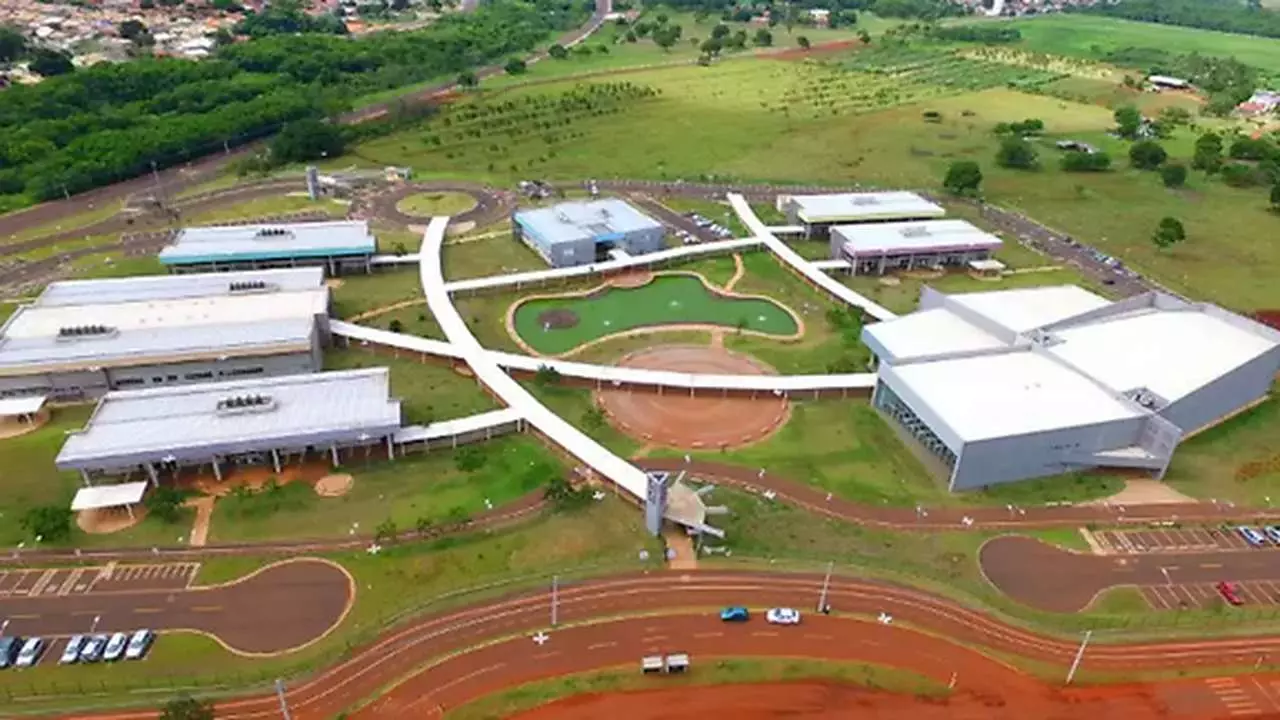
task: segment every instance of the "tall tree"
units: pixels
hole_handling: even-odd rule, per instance
[[[0,63],[9,63],[18,59],[26,52],[27,44],[24,34],[17,28],[3,24],[0,28]]]
[[[1157,228],[1152,238],[1153,243],[1160,249],[1167,249],[1185,240],[1186,236],[1185,230],[1181,222],[1175,218],[1167,216],[1159,221]]]
[[[802,35],[797,37],[796,41],[798,46],[803,49],[808,50],[811,46],[811,42],[807,37]]]
[[[1212,132],[1207,132],[1197,138],[1191,167],[1210,173],[1218,171],[1223,163],[1223,140],[1219,134]]]
[[[1021,137],[1014,136],[1003,139],[997,152],[996,163],[1002,167],[1026,170],[1035,169],[1038,165],[1038,154],[1032,145]]]
[[[30,60],[28,66],[30,70],[46,78],[70,73],[75,69],[71,59],[67,54],[50,48],[38,47],[30,52]]]
[[[771,32],[765,28],[761,28],[756,31],[753,41],[756,46],[763,47],[771,46],[773,41],[773,36]]]
[[[980,168],[976,162],[967,160],[961,160],[952,162],[943,181],[943,186],[949,191],[957,195],[973,195],[978,193],[983,178]]]
[[[1187,167],[1180,163],[1168,163],[1160,168],[1160,172],[1163,183],[1166,187],[1177,188],[1184,186],[1188,174]]]
[[[1129,105],[1118,108],[1113,115],[1117,125],[1117,133],[1122,137],[1130,139],[1136,138],[1142,122],[1142,116],[1139,110],[1135,106]]]
[[[288,123],[273,140],[270,147],[273,161],[280,163],[303,162],[328,157],[336,157],[342,154],[345,144],[341,129],[336,125],[311,118],[307,118]]]
[[[1129,155],[1131,164],[1138,169],[1149,170],[1154,170],[1160,167],[1167,159],[1167,152],[1160,144],[1152,140],[1143,140],[1134,143],[1130,148]]]

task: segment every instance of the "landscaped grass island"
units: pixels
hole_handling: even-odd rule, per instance
[[[712,289],[699,275],[665,273],[638,287],[601,287],[582,294],[531,298],[520,302],[512,311],[513,325],[520,338],[534,350],[544,354],[561,354],[605,337],[641,328],[668,326],[713,325],[780,338],[791,338],[801,333],[801,323],[791,310],[768,298],[734,296]]]

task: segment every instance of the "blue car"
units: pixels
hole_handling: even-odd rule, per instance
[[[749,618],[749,613],[746,607],[734,606],[722,609],[720,613],[720,619],[725,622],[746,622]]]
[[[1251,546],[1260,546],[1264,545],[1266,541],[1263,535],[1255,529],[1248,526],[1238,526],[1237,531]]]
[[[1280,545],[1280,526],[1273,526],[1264,527],[1264,531],[1267,537],[1274,543]]]

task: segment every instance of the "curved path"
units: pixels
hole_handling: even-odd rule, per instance
[[[325,636],[345,618],[356,595],[353,579],[341,566],[323,559],[295,559],[273,564],[241,579],[223,584],[183,589],[170,588],[99,590],[91,589],[78,593],[31,596],[7,595],[0,598],[0,615],[6,618],[7,631],[13,635],[52,637],[83,633],[89,625],[88,618],[97,617],[102,630],[120,631],[142,623],[156,631],[190,631],[209,635],[233,653],[241,655],[266,656],[295,651]]]
[[[1227,579],[1232,581],[1275,580],[1278,574],[1276,557],[1271,552],[1163,553],[1152,555],[1100,556],[1067,551],[1032,538],[1017,536],[993,538],[981,547],[979,559],[984,574],[991,583],[1004,593],[1025,605],[1056,612],[1074,612],[1084,609],[1101,592],[1118,586],[1199,583],[1212,583]]]
[[[847,658],[852,651],[870,662],[902,663],[933,676],[958,670],[958,688],[968,688],[968,668],[975,668],[974,684],[1007,700],[1035,692],[1032,682],[1009,670],[999,677],[1012,694],[1006,697],[997,685],[978,679],[999,671],[991,663],[950,643],[959,643],[1064,669],[1076,653],[1079,639],[1048,637],[1006,624],[933,595],[887,584],[834,577],[827,597],[839,617],[808,617],[800,628],[763,628],[757,623],[730,628],[715,620],[713,609],[732,603],[758,608],[782,605],[806,609],[816,603],[823,583],[822,576],[711,571],[693,571],[610,578],[561,587],[559,597],[560,623],[587,624],[579,629],[557,629],[541,649],[526,637],[547,627],[548,598],[545,592],[524,594],[423,619],[391,633],[319,675],[289,689],[288,698],[294,720],[328,720],[396,684],[380,703],[392,703],[400,717],[431,717],[432,702],[463,701],[519,681],[575,670],[635,661],[650,649],[695,651],[704,655],[769,654]],[[1122,673],[1251,666],[1261,653],[1280,652],[1280,637],[1250,637],[1113,645],[1096,636],[1083,663],[1090,672]],[[279,717],[278,701],[271,695],[225,702],[217,709],[220,720],[254,720]],[[847,619],[849,615],[870,618],[888,611],[896,626],[892,630]],[[149,711],[68,716],[128,720],[155,717]],[[802,651],[792,647],[782,630],[818,635]],[[600,625],[608,619],[645,614],[620,626]],[[896,628],[904,626],[947,638],[949,643]],[[376,702],[359,716],[377,712]],[[696,617],[678,619],[701,607]]]

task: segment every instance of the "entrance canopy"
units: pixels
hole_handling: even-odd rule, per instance
[[[0,399],[0,418],[9,417],[18,417],[38,413],[43,407],[47,399],[47,396],[31,396]]]
[[[71,510],[76,511],[90,510],[132,505],[140,502],[144,496],[148,483],[144,481],[129,483],[82,488],[76,494],[72,502]]]

